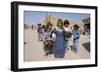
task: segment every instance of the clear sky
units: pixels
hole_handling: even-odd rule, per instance
[[[36,24],[37,24],[46,18],[47,12],[31,11],[24,11],[24,23],[29,25]],[[83,19],[87,17],[90,17],[90,14],[76,13],[67,13],[55,12],[51,12],[50,15],[55,17],[60,18],[67,19],[73,21],[79,21],[79,22]]]

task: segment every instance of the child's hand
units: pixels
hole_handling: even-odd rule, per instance
[[[76,40],[80,38],[81,37],[78,37],[76,38],[73,39]]]

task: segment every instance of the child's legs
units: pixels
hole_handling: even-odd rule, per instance
[[[69,46],[72,51],[73,45],[73,36],[72,36],[69,41]]]
[[[53,54],[53,49],[51,47],[49,50],[48,48],[47,54],[50,55],[48,54]]]
[[[39,41],[43,38],[41,38],[41,33],[38,32],[38,39]]]
[[[40,40],[40,36],[38,31],[38,40]]]
[[[73,41],[73,51],[76,52],[78,51],[78,48],[79,40],[77,39]]]
[[[70,38],[69,46],[72,46],[73,42],[73,37]]]
[[[45,37],[41,32],[40,37],[41,41],[44,42],[45,42]]]
[[[69,40],[66,40],[66,52],[68,50],[69,44]]]
[[[53,54],[53,49],[51,48],[49,52],[51,54]]]

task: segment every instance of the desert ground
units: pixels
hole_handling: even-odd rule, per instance
[[[88,45],[87,43],[89,42],[90,44],[89,35],[81,35],[80,40],[79,47],[79,51],[76,53],[75,53],[70,50],[66,51],[65,57],[62,59],[58,58],[54,58],[53,54],[48,56],[45,56],[44,53],[43,49],[42,42],[39,42],[38,39],[37,32],[34,28],[33,30],[30,28],[26,29],[24,31],[24,43],[25,41],[24,46],[24,60],[25,62],[38,61],[43,61],[58,60],[74,60],[85,59],[89,59],[90,57],[90,53],[88,49],[87,51],[88,47],[87,49]],[[87,45],[87,47],[84,47],[83,44]]]

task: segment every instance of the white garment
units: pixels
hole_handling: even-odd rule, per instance
[[[73,44],[73,34],[71,38],[67,38],[68,40],[68,47],[72,46]],[[72,34],[72,30],[68,27],[64,27],[64,30],[67,32],[71,32]]]
[[[72,32],[72,30],[70,28],[66,27],[64,27],[64,30],[67,32]]]

